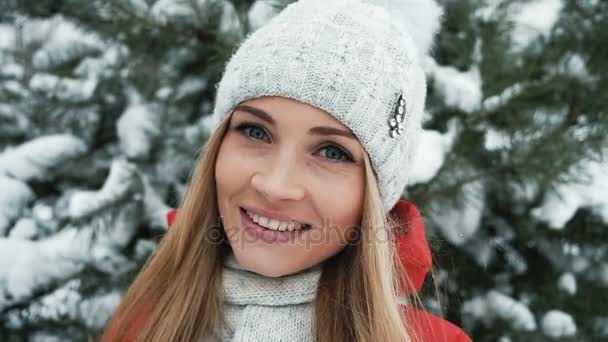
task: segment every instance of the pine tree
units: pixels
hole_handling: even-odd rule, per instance
[[[79,341],[99,334],[122,294],[166,230],[165,213],[179,201],[197,156],[209,135],[215,88],[227,60],[247,34],[264,24],[291,1],[151,0],[32,1],[0,0],[0,339],[4,341],[39,340]],[[608,337],[608,313],[603,302],[608,285],[608,186],[607,137],[608,50],[607,46],[608,3],[600,1],[535,0],[531,1],[440,1],[445,9],[444,23],[433,52],[424,62],[429,81],[429,94],[420,151],[412,168],[412,183],[403,195],[421,207],[435,252],[435,279],[427,279],[426,306],[465,328],[476,341],[595,341]],[[435,299],[434,282],[439,286],[439,300]]]

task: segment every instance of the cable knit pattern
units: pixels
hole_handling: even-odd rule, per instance
[[[225,261],[223,274],[225,313],[226,325],[222,334],[222,341],[244,342],[249,341],[313,341],[312,329],[313,303],[321,273],[321,265],[317,266],[292,275],[276,278],[266,277],[243,269],[238,263],[233,254],[229,254]]]
[[[377,176],[384,208],[387,213],[399,199],[407,182],[408,173],[421,128],[421,121],[426,94],[426,78],[418,60],[419,52],[410,36],[395,25],[386,8],[356,0],[301,0],[288,6],[278,15],[247,38],[229,61],[218,87],[213,117],[216,127],[222,117],[230,114],[237,104],[248,99],[264,96],[281,96],[307,103],[328,112],[344,125],[352,130],[368,153]],[[406,106],[403,134],[391,139],[389,121],[393,117],[400,93],[404,95]]]

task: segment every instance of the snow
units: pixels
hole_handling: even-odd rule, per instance
[[[120,252],[120,249],[112,246],[100,244],[101,245],[95,245],[91,251],[91,256],[93,260],[93,265],[96,269],[109,275],[123,274],[129,271],[135,270],[137,265],[126,257]],[[124,234],[124,232],[130,233],[135,231],[132,229],[130,230],[122,230],[122,236],[132,237],[132,234]]]
[[[11,50],[15,48],[16,38],[16,33],[14,27],[10,25],[4,24],[0,24],[0,50]]]
[[[486,111],[490,112],[494,111],[498,109],[510,101],[512,98],[521,94],[524,88],[521,83],[516,83],[503,90],[500,94],[491,96],[483,100],[482,104],[482,108]]]
[[[13,80],[7,80],[9,81],[4,81],[3,86],[6,91],[11,94],[20,97],[26,97],[29,93],[27,89],[25,89],[21,83],[17,81]]]
[[[56,232],[60,227],[61,223],[57,220],[54,209],[51,203],[46,203],[45,199],[41,199],[34,202],[31,210],[31,214],[32,218],[36,221],[37,225],[40,229],[39,233],[46,235]]]
[[[490,128],[486,130],[484,137],[484,148],[489,151],[503,150],[507,150],[511,148],[511,137],[505,132]]]
[[[132,13],[137,17],[143,18],[147,16],[150,10],[150,9],[146,1],[142,0],[130,0],[126,1],[126,3],[129,7]]]
[[[172,209],[164,202],[151,183],[148,177],[142,175],[142,180],[144,188],[144,205],[146,216],[146,222],[153,228],[163,230],[167,230],[166,213]]]
[[[118,291],[114,291],[95,295],[87,298],[80,293],[82,287],[80,279],[72,279],[52,292],[43,296],[29,304],[26,309],[16,310],[9,310],[6,316],[7,326],[14,329],[22,328],[32,322],[52,321],[57,322],[61,322],[69,320],[79,322],[83,324],[91,330],[97,330],[103,328],[109,318],[120,302],[121,295]]]
[[[575,276],[571,272],[567,272],[563,274],[559,277],[558,284],[558,288],[562,290],[570,295],[575,295],[577,292],[577,284]]]
[[[549,38],[551,31],[558,19],[563,6],[562,0],[534,0],[527,2],[516,2],[512,5],[510,19],[515,26],[511,32],[512,48],[514,52],[518,52],[526,48],[534,41],[540,37]]]
[[[180,83],[175,95],[175,101],[191,95],[199,93],[203,91],[207,85],[207,81],[201,77],[197,77],[191,76],[193,77],[188,77]]]
[[[0,175],[0,237],[4,236],[12,221],[20,217],[23,211],[35,197],[35,195],[28,185],[18,180]]]
[[[90,230],[79,230],[75,228],[68,228],[47,239],[37,241],[19,240],[0,238],[0,312],[13,304],[25,301],[38,291],[42,290],[56,282],[69,279],[82,269],[89,258],[89,251],[92,239]]]
[[[140,190],[134,166],[117,159],[113,164],[109,175],[102,189],[96,192],[76,192],[71,194],[68,215],[84,226],[80,227],[67,226],[51,237],[36,241],[0,238],[0,312],[10,306],[27,300],[36,293],[76,276],[86,265],[90,265],[103,272],[111,274],[122,274],[135,268],[135,263],[124,256],[120,252],[132,239],[140,224],[141,216],[141,196],[128,196]],[[118,211],[96,213],[89,222],[85,216],[111,205],[118,206]]]
[[[145,260],[155,251],[157,247],[157,243],[153,240],[141,239],[139,239],[136,244],[135,247],[135,259],[141,261]]]
[[[32,240],[36,238],[38,234],[38,228],[35,220],[31,218],[22,218],[17,221],[10,233],[9,236],[10,239],[15,239]]]
[[[589,73],[587,68],[586,63],[584,59],[580,54],[576,53],[572,53],[564,57],[559,66],[559,71],[563,73],[571,76],[581,81],[587,81],[596,79]]]
[[[474,12],[473,17],[477,18],[484,22],[489,22],[496,18],[496,14],[497,10],[504,2],[504,0],[487,0],[483,2],[484,5],[479,8]]]
[[[495,290],[491,290],[484,296],[477,296],[464,302],[462,307],[462,311],[464,315],[472,316],[488,325],[492,324],[497,319],[507,322],[516,330],[523,331],[535,331],[537,327],[534,316],[530,310],[525,304]]]
[[[83,141],[73,135],[65,134],[58,134],[54,135],[49,135],[33,139],[15,148],[10,148],[5,150],[0,153],[0,175],[5,174],[23,181],[38,180],[46,180],[52,177],[52,169],[81,156],[87,151],[87,147]]]
[[[577,327],[572,316],[564,312],[557,310],[551,310],[546,313],[543,317],[541,321],[541,325],[543,333],[548,336],[553,338],[557,338],[570,337],[576,335]]]
[[[192,6],[195,3],[200,1],[176,0],[159,0],[152,6],[151,12],[154,19],[161,24],[178,23],[184,21],[191,23],[195,22],[196,14]]]
[[[604,223],[608,224],[608,197],[604,194],[608,193],[608,161],[583,161],[579,166],[579,170],[584,170],[587,176],[585,182],[576,183],[558,184],[553,191],[548,192],[545,196],[540,206],[532,210],[532,216],[545,223],[552,229],[563,229],[568,221],[571,219],[579,208],[589,208],[602,219]]]
[[[529,308],[524,304],[518,301],[495,290],[491,290],[487,295],[488,306],[495,316],[510,323],[514,329],[522,331],[533,331],[537,329],[535,318]]]
[[[123,113],[116,124],[121,148],[123,152],[127,157],[135,159],[144,159],[148,158],[153,148],[156,139],[160,137],[161,129],[160,114],[155,111],[150,105],[142,102],[138,95],[131,93],[130,97],[130,104]]]
[[[33,207],[32,211],[34,215],[35,218],[39,221],[48,221],[52,219],[54,215],[53,210],[53,208],[47,205],[41,203],[38,203]]]
[[[223,4],[222,14],[220,20],[219,28],[219,32],[225,34],[229,34],[239,36],[243,31],[237,11],[232,2],[228,1],[224,1]]]
[[[272,5],[269,1],[265,0],[257,0],[250,8],[248,14],[248,18],[249,24],[251,31],[254,31],[261,27],[265,24],[278,13],[277,8]]]
[[[84,79],[62,78],[54,75],[42,73],[37,73],[31,78],[29,86],[31,90],[45,93],[49,96],[57,97],[58,99],[75,103],[85,102],[91,99],[97,87],[98,82],[95,78]]]
[[[43,70],[88,54],[99,51],[103,51],[104,45],[99,37],[93,34],[84,32],[77,25],[61,16],[61,14],[47,20],[51,23],[44,35],[42,47],[35,52],[32,58],[33,65],[36,69]]]
[[[122,199],[130,193],[135,185],[137,175],[135,166],[123,160],[117,159],[112,162],[109,174],[101,189],[97,191],[92,191],[86,190],[76,191],[70,194],[67,211],[67,215],[73,219],[80,219],[90,215]]]
[[[430,50],[434,42],[435,33],[439,31],[442,21],[443,9],[437,2],[433,1],[370,0],[366,1],[385,8],[390,17],[389,19],[395,26],[408,33],[419,52],[419,60],[421,60]]]
[[[7,317],[8,326],[12,328],[21,328],[30,320],[40,321],[43,320],[53,320],[57,321],[62,319],[73,318],[73,314],[71,310],[81,299],[80,294],[76,291],[80,286],[81,282],[80,279],[73,279],[49,294],[46,295],[30,304],[27,310],[27,317],[21,312],[12,311]]]
[[[167,100],[172,93],[174,91],[170,88],[172,87],[165,86],[160,88],[155,92],[156,99],[157,98],[164,101],[165,100]]]
[[[462,72],[451,66],[439,66],[432,58],[428,57],[425,60],[425,70],[429,76],[433,81],[432,85],[442,99],[446,106],[460,109],[464,112],[469,113],[476,111],[480,108],[482,99],[482,81],[479,70],[477,66],[472,66],[467,72]]]
[[[0,65],[0,75],[4,78],[22,79],[25,73],[24,69],[21,65],[14,63],[6,63],[2,65]]]
[[[483,6],[476,10],[473,16],[485,22],[490,22],[502,17],[504,8],[507,8],[507,19],[513,27],[511,31],[512,52],[520,52],[541,37],[548,38],[555,24],[559,18],[560,13],[564,5],[562,0],[534,0],[522,2],[518,1],[509,2],[504,0],[488,0],[483,2]]]
[[[185,0],[159,0],[152,6],[151,13],[151,18],[161,25],[176,24],[184,24],[194,25],[198,27],[206,26],[208,28],[211,17],[215,15],[219,16],[219,25],[216,30],[223,34],[233,34],[240,35],[242,32],[242,27],[236,9],[232,3],[227,1],[220,2],[209,0],[199,0],[195,1]],[[215,7],[215,5],[222,5],[221,9]]]
[[[128,58],[129,54],[129,50],[125,46],[117,45],[112,45],[107,47],[103,54],[98,57],[84,57],[82,60],[74,70],[74,75],[79,76],[83,78],[96,80],[111,78],[122,61]]]
[[[428,182],[435,177],[438,172],[443,165],[447,155],[451,150],[456,137],[461,130],[456,120],[453,120],[448,123],[448,129],[446,133],[442,134],[438,131],[422,129],[416,153],[414,155],[411,171],[408,179],[409,185]]]
[[[80,302],[78,306],[78,311],[82,320],[87,327],[92,330],[98,330],[103,328],[118,306],[123,295],[118,291],[113,291],[106,294],[103,294]]]
[[[480,228],[482,214],[485,206],[485,186],[480,181],[468,182],[462,186],[462,192],[459,196],[459,199],[455,201],[448,199],[438,198],[431,203],[431,207],[429,211],[429,216],[431,220],[438,229],[443,237],[452,244],[458,246],[462,245],[470,239]]]

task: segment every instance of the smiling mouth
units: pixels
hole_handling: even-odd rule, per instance
[[[313,228],[310,224],[301,223],[294,221],[280,221],[275,219],[271,219],[254,213],[240,207],[239,210],[253,222],[256,225],[265,230],[271,231],[279,233],[287,233],[304,231],[308,230]]]

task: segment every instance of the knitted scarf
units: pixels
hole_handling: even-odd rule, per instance
[[[225,325],[222,334],[222,341],[244,342],[251,341],[285,342],[290,341],[313,341],[312,327],[313,305],[322,268],[318,265],[295,274],[274,278],[264,276],[245,270],[238,262],[231,252],[225,259],[223,277],[224,287]]]

